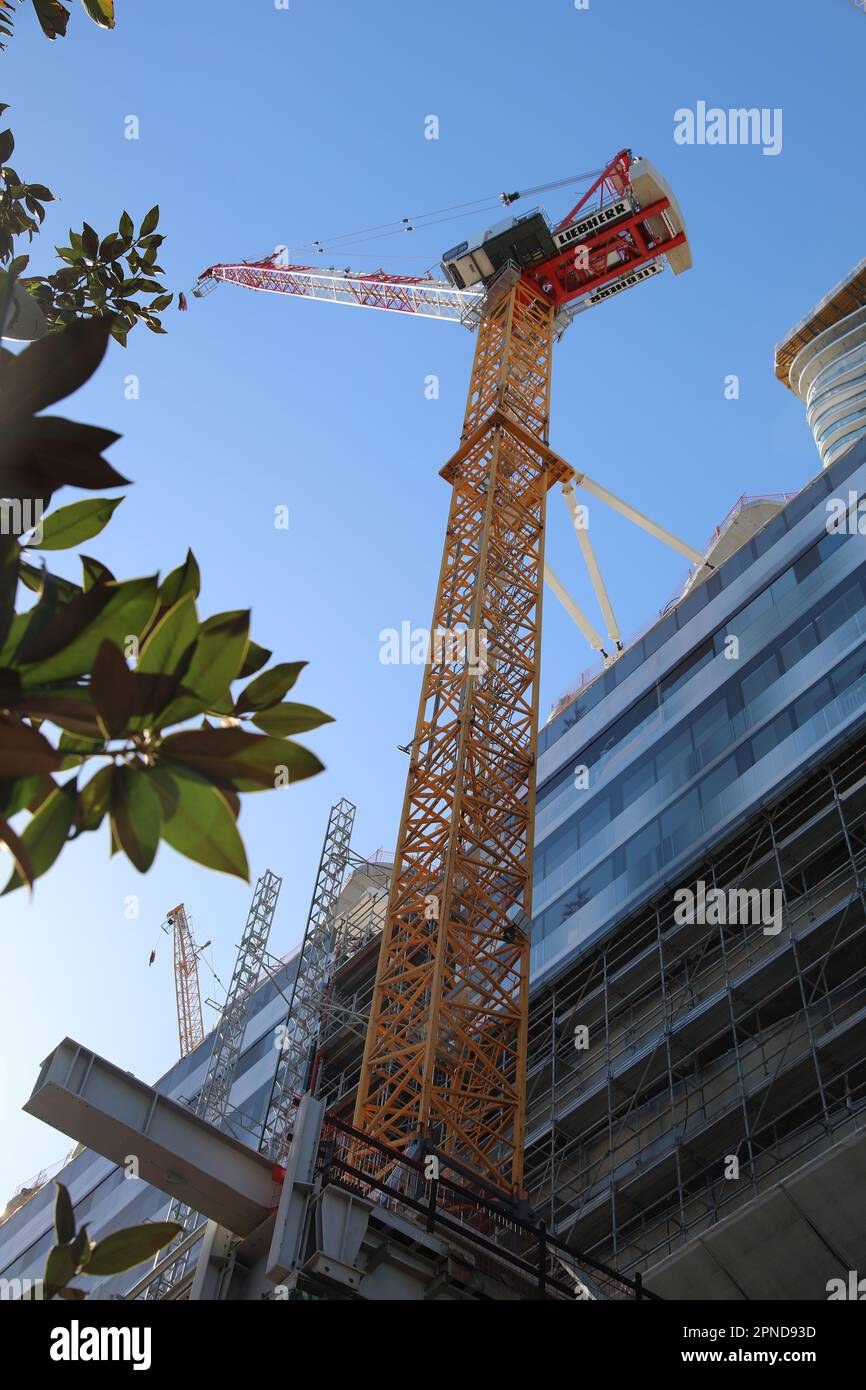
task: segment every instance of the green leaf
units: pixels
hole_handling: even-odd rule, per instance
[[[91,590],[64,606],[32,644],[26,636],[18,657],[25,667],[22,674],[25,685],[43,684],[85,674],[91,669],[100,646],[105,640],[121,648],[128,637],[139,636],[146,627],[155,606],[156,584],[155,579],[147,578],[94,586]]]
[[[156,748],[159,763],[171,765],[181,764],[222,788],[239,792],[270,789],[282,784],[282,768],[287,769],[289,782],[302,780],[322,770],[322,764],[312,753],[296,744],[287,741],[234,728],[209,730],[193,730],[169,735]]]
[[[54,1226],[58,1244],[62,1245],[73,1241],[76,1234],[76,1225],[72,1203],[67,1189],[61,1182],[55,1182],[56,1192],[54,1212]]]
[[[82,4],[90,18],[100,27],[110,29],[115,28],[114,5],[114,0],[82,0]]]
[[[112,830],[117,841],[136,869],[142,873],[147,872],[153,862],[159,842],[161,825],[161,801],[151,782],[151,774],[140,764],[115,768],[111,788],[110,809]]]
[[[100,726],[106,738],[126,737],[156,725],[160,711],[172,700],[179,690],[178,678],[171,674],[134,672],[129,669],[118,647],[107,642],[102,644],[93,667],[90,687]]]
[[[152,775],[162,802],[163,817],[162,838],[180,854],[205,866],[249,880],[249,871],[244,846],[235,824],[237,812],[230,793],[223,791],[191,772],[176,768],[157,767]]]
[[[29,855],[19,836],[2,816],[0,816],[0,840],[7,848],[12,856],[16,871],[27,888],[32,890],[33,880],[33,870]]]
[[[57,0],[32,0],[40,24],[46,36],[52,40],[65,35],[70,12]]]
[[[86,593],[98,580],[114,581],[114,576],[108,568],[101,562],[90,557],[82,555],[80,557],[83,573],[83,589]]]
[[[16,710],[27,717],[46,718],[62,729],[85,737],[98,738],[103,736],[98,723],[96,711],[88,688],[76,685],[54,685],[47,688],[37,687],[25,690],[15,703]]]
[[[180,1234],[184,1228],[175,1222],[156,1222],[119,1230],[108,1235],[94,1244],[85,1268],[88,1276],[107,1276],[121,1273],[138,1265],[151,1258]]]
[[[155,205],[146,215],[141,225],[139,233],[139,239],[153,232],[157,225],[159,220],[159,205]]]
[[[172,606],[185,594],[189,592],[198,597],[200,589],[200,574],[199,567],[191,550],[188,551],[183,565],[170,572],[160,585],[159,592],[160,603],[165,609]]]
[[[14,138],[10,129],[7,129],[0,132],[0,165],[7,164],[14,150]]]
[[[254,642],[251,638],[244,663],[239,673],[239,678],[246,678],[258,671],[264,666],[274,653]]]
[[[313,707],[302,704],[287,702],[259,712],[252,717],[252,722],[267,733],[279,737],[286,737],[309,731],[333,720],[330,716]]]
[[[101,768],[79,794],[76,815],[76,824],[82,832],[95,831],[101,824],[110,802],[114,769],[112,765]]]
[[[53,1245],[47,1256],[44,1274],[44,1283],[46,1288],[51,1288],[59,1291],[76,1273],[76,1265],[68,1244]]]
[[[117,507],[125,498],[121,497],[115,499],[99,498],[86,499],[61,508],[47,517],[43,523],[43,536],[40,542],[27,542],[27,549],[55,550],[73,547],[97,535],[104,529]]]
[[[269,708],[283,700],[287,691],[293,687],[300,672],[308,663],[303,661],[288,663],[281,663],[259,676],[246,687],[235,703],[235,712],[239,713]]]
[[[45,873],[58,857],[66,841],[73,820],[77,783],[73,780],[54,790],[30,821],[22,833],[21,841],[31,863],[33,880]],[[3,890],[4,894],[17,889],[23,881],[16,870]]]
[[[167,726],[208,709],[219,710],[220,702],[225,702],[227,713],[233,708],[233,702],[226,698],[231,682],[236,679],[244,661],[249,640],[249,611],[237,611],[216,615],[202,623],[189,665],[183,676],[184,689],[187,693],[179,696],[162,713],[163,726]]]
[[[39,789],[42,779],[35,776],[30,776],[11,782],[3,782],[0,786],[0,812],[7,820],[30,805],[32,799]],[[46,776],[45,781],[51,783],[51,778]]]
[[[99,253],[99,239],[98,235],[92,227],[85,222],[82,229],[82,244],[86,258],[93,260],[97,260]]]
[[[178,671],[196,641],[198,626],[194,595],[190,590],[164,612],[149,634],[141,649],[137,670],[144,673],[173,673]]]
[[[23,419],[72,394],[93,375],[105,354],[110,330],[110,321],[105,318],[92,318],[74,324],[57,333],[50,333],[8,360],[4,359],[2,395],[0,399],[0,423]]]
[[[7,781],[53,772],[60,768],[60,759],[55,749],[41,733],[26,723],[0,716],[0,780]]]

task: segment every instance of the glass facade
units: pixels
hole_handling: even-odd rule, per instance
[[[533,909],[533,980],[564,964],[583,945],[610,930],[625,912],[674,879],[676,869],[693,859],[839,739],[863,709],[866,696],[866,540],[856,529],[828,532],[828,498],[866,488],[866,444],[860,443],[817,479],[636,645],[590,686],[548,726],[541,741]]]

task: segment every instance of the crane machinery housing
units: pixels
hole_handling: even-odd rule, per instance
[[[695,562],[702,556],[554,452],[548,443],[552,346],[578,313],[660,273],[665,259],[677,275],[692,265],[683,216],[671,191],[650,163],[623,149],[594,176],[576,204],[555,224],[541,208],[493,227],[476,243],[463,242],[442,257],[445,279],[333,271],[286,263],[282,252],[256,262],[213,265],[199,278],[198,295],[224,281],[263,291],[451,320],[478,331],[460,445],[440,472],[452,492],[430,630],[484,637],[485,663],[473,663],[458,642],[433,653],[424,672],[354,1120],[355,1128],[398,1151],[436,1155],[515,1199],[522,1193],[532,874],[542,601],[545,576],[591,644],[610,660],[623,644],[587,533],[577,525],[575,490],[580,487]],[[610,650],[544,561],[547,493],[556,482],[563,487],[607,627]],[[506,207],[524,194],[501,194]]]

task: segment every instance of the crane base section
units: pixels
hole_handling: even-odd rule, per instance
[[[413,1159],[325,1113],[323,1104],[307,1092],[294,1119],[285,1170],[129,1074],[67,1038],[47,1058],[25,1109],[119,1165],[135,1154],[142,1178],[209,1218],[183,1242],[199,1251],[194,1271],[162,1293],[160,1286],[166,1267],[179,1257],[176,1248],[129,1291],[128,1299],[157,1296],[175,1300],[358,1300],[439,1301],[540,1299],[558,1301],[654,1297],[639,1284],[573,1251],[547,1233],[541,1221],[504,1203],[495,1193],[472,1194],[444,1156],[429,1152]],[[98,1284],[89,1295],[99,1300]]]

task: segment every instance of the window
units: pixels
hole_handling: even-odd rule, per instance
[[[818,639],[811,619],[804,619],[783,644],[780,649],[780,655],[783,670],[787,672],[793,669],[817,644]]]
[[[705,807],[737,778],[737,758],[732,754],[704,778],[700,784],[701,803]]]
[[[623,806],[627,807],[634,803],[638,798],[654,784],[655,778],[652,758],[644,756],[623,778],[622,785]]]
[[[817,713],[822,710],[831,698],[831,690],[829,678],[825,678],[793,704],[791,713],[796,727],[800,728]]]
[[[863,599],[860,583],[856,579],[846,587],[830,605],[816,616],[815,623],[819,638],[823,641],[838,629],[849,619],[862,609]]]
[[[775,749],[792,731],[792,723],[789,710],[785,710],[780,714],[763,729],[753,736],[751,740],[751,746],[755,763]]]
[[[741,685],[744,703],[746,707],[759,697],[780,675],[779,660],[777,654],[773,652],[763,660],[750,672],[744,676]]]

